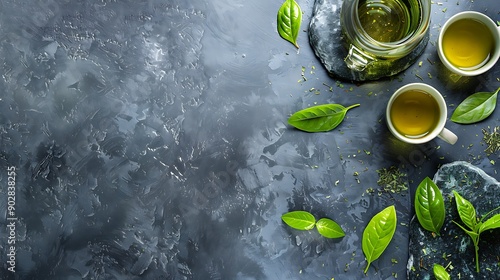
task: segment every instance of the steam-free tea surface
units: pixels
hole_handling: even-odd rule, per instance
[[[402,39],[408,34],[410,27],[410,11],[407,5],[405,5],[404,1],[396,0],[382,1],[384,0],[363,0],[359,2],[358,9],[359,19],[363,28],[370,36],[372,38],[380,42],[395,42]]]
[[[396,75],[411,66],[421,55],[425,51],[429,38],[429,30],[426,34],[423,39],[416,48],[407,55],[400,59],[381,61],[369,65],[362,71],[353,71],[347,67],[344,60],[348,53],[347,49],[345,48],[343,40],[338,40],[343,37],[340,22],[340,8],[343,2],[342,0],[316,0],[314,5],[313,16],[310,22],[308,32],[310,42],[314,52],[331,76],[345,80],[354,81],[359,81],[376,80],[385,77]],[[410,13],[419,13],[418,5],[412,4],[410,9]],[[408,3],[416,3],[416,0],[409,0]],[[371,36],[377,36],[374,32]],[[418,17],[411,17],[416,19],[418,21]],[[381,28],[385,32],[386,28]],[[412,20],[411,25],[415,24]],[[388,41],[393,39],[384,39]],[[401,25],[400,21],[397,26]]]
[[[410,90],[399,95],[393,102],[391,112],[391,119],[394,126],[398,132],[407,137],[414,138],[419,138],[425,136],[437,126],[439,119],[439,107],[435,99],[427,93],[417,90]]]
[[[443,51],[447,59],[455,66],[461,68],[470,68],[479,67],[488,61],[491,52],[494,44],[492,35],[487,26],[477,20],[469,19],[462,19],[453,23],[448,27],[443,36]]]

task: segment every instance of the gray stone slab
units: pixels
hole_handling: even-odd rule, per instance
[[[433,180],[441,190],[445,201],[446,215],[445,221],[439,236],[433,237],[431,233],[423,229],[415,216],[410,224],[410,255],[408,265],[408,279],[434,279],[432,267],[436,263],[452,268],[449,272],[452,279],[499,279],[500,271],[500,229],[494,230],[480,234],[479,255],[480,272],[476,273],[474,246],[470,237],[452,221],[455,221],[463,225],[457,212],[452,190],[457,191],[463,197],[472,203],[477,212],[477,217],[480,218],[500,205],[500,183],[488,175],[481,169],[467,162],[457,161],[442,166],[435,175]],[[497,209],[492,215],[500,213]],[[490,214],[485,220],[492,216]]]

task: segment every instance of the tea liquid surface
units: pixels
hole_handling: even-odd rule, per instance
[[[487,26],[477,20],[469,19],[462,19],[451,24],[444,33],[442,44],[444,54],[451,64],[460,68],[470,68],[479,67],[488,61],[491,52],[492,52],[494,44],[493,36]]]
[[[398,132],[403,135],[410,138],[419,138],[424,136],[431,132],[437,125],[439,121],[440,112],[438,103],[433,97],[424,91],[414,90],[410,90],[401,94],[394,100],[390,114],[393,125]]]
[[[409,33],[410,25],[410,11],[402,0],[360,0],[358,7],[358,14],[361,25],[367,34],[372,38],[380,42],[395,42],[401,40]]]

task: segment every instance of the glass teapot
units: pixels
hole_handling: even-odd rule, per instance
[[[344,42],[349,53],[344,60],[348,68],[354,71],[366,71],[367,66],[371,68],[370,72],[377,71],[377,68],[391,68],[391,61],[404,58],[414,50],[422,41],[429,27],[430,22],[431,0],[344,0],[340,14],[340,20]],[[388,69],[378,69],[383,72]]]

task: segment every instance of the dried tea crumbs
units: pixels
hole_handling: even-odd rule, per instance
[[[327,87],[328,87],[330,92],[333,92],[333,87],[325,83],[322,84]]]
[[[500,126],[493,127],[493,131],[490,131],[488,126],[488,129],[482,129],[483,135],[483,141],[486,143],[487,147],[485,151],[486,154],[489,155],[493,154],[500,150]]]
[[[383,191],[393,193],[399,193],[407,191],[408,187],[406,183],[406,174],[400,171],[398,167],[394,166],[387,168],[383,168],[376,171],[379,175],[379,179],[377,182],[378,185],[381,186]]]

